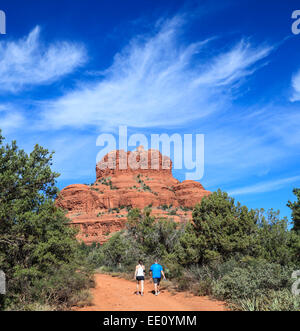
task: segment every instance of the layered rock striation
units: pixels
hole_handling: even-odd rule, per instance
[[[188,180],[180,182],[172,176],[172,161],[167,157],[162,155],[159,151],[151,150],[145,151],[141,146],[135,152],[113,151],[107,154],[96,166],[96,181],[90,185],[75,184],[65,187],[61,192],[57,200],[57,205],[67,210],[67,216],[71,219],[73,224],[80,229],[79,238],[88,244],[95,242],[104,243],[111,234],[125,227],[126,219],[129,208],[143,208],[147,206],[152,206],[153,214],[161,217],[172,218],[176,221],[183,222],[191,220],[191,209],[204,197],[210,194],[199,182]]]

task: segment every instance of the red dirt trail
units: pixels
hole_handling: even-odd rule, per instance
[[[86,311],[90,310],[97,311],[220,311],[227,310],[223,302],[212,300],[207,297],[198,297],[186,292],[182,292],[173,294],[164,289],[163,283],[161,287],[161,293],[156,297],[152,292],[153,286],[150,280],[145,280],[145,291],[143,297],[135,294],[136,286],[135,282],[108,275],[100,274],[96,274],[95,277],[96,287],[91,290],[93,297],[92,305],[76,309],[77,310]]]

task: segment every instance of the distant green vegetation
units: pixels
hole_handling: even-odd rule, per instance
[[[168,215],[176,215],[177,213],[177,208],[175,209],[173,209],[168,212]]]
[[[157,208],[168,212],[168,215],[176,215],[179,208],[182,210],[186,210],[180,207],[178,208],[176,207],[175,209],[172,204],[168,205],[165,204],[160,206]],[[185,209],[188,210],[190,209]]]
[[[104,185],[109,186],[111,190],[115,190],[119,188],[117,187],[112,184],[111,177],[106,177],[108,178],[102,178],[97,181]]]
[[[137,183],[141,186],[137,187],[135,184],[132,188],[131,186],[132,189],[136,189],[140,191],[150,192],[155,195],[159,195],[158,194],[157,192],[153,192],[150,187],[151,186],[149,186],[144,182],[142,178],[144,176],[140,174],[139,173],[136,177],[136,179]],[[147,176],[146,179],[148,178]]]
[[[98,193],[102,194],[105,192],[98,190],[100,189],[96,188],[92,187],[91,190],[97,191]]]
[[[278,212],[249,209],[236,202],[224,192],[218,191],[205,198],[193,209],[193,222],[186,225],[176,223],[171,220],[161,219],[155,219],[151,214],[151,208],[146,208],[142,211],[136,208],[129,211],[127,229],[115,234],[102,246],[95,245],[84,249],[88,262],[96,268],[101,267],[113,271],[132,272],[138,259],[142,258],[147,267],[151,265],[155,257],[159,258],[161,263],[165,268],[166,275],[177,285],[178,290],[189,290],[198,295],[209,295],[222,300],[226,300],[232,309],[241,310],[300,310],[300,298],[293,295],[290,290],[293,281],[291,277],[292,272],[299,269],[300,239],[299,232],[288,230],[288,223],[286,218],[280,220]],[[297,215],[294,211],[294,230],[297,225]],[[291,206],[299,211],[297,202]]]

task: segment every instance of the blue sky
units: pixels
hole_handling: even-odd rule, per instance
[[[221,188],[251,208],[280,209],[281,215],[291,217],[285,202],[294,198],[291,189],[300,186],[299,162],[300,158],[300,35],[292,35],[292,12],[300,7],[297,1],[179,1],[174,0],[154,1],[116,1],[76,0],[28,1],[1,0],[0,9],[6,12],[7,34],[0,36],[0,126],[7,140],[16,139],[20,147],[30,152],[36,142],[56,152],[53,167],[62,174],[58,182],[60,188],[72,183],[91,183],[95,177],[95,160],[100,147],[96,147],[96,137],[103,132],[117,134],[118,125],[127,125],[130,133],[180,133],[205,133],[205,173],[200,182],[209,190]],[[184,180],[184,170],[175,170],[174,174],[179,180]]]

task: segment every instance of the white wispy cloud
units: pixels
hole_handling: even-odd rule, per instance
[[[151,37],[141,36],[134,39],[118,54],[114,58],[113,65],[103,72],[101,79],[94,83],[82,82],[80,87],[66,94],[59,99],[45,102],[42,123],[45,127],[60,128],[66,126],[80,128],[91,125],[99,127],[108,126],[116,126],[120,124],[136,127],[156,127],[181,125],[189,121],[207,116],[213,112],[224,108],[231,99],[231,88],[243,78],[254,72],[260,65],[260,61],[268,56],[273,48],[269,46],[254,46],[244,40],[239,42],[226,51],[216,52],[211,46],[214,38],[184,45],[180,41],[178,36],[182,31],[182,21],[181,17],[176,17],[161,24],[159,29]]]
[[[299,149],[300,145],[300,128],[298,124],[300,121],[300,115],[299,110],[295,107],[285,107],[274,113],[274,110],[272,115],[271,111],[269,117],[263,121],[263,125],[267,126],[270,137],[275,137],[281,141],[285,146],[287,148],[291,148],[295,155],[300,153]]]
[[[300,177],[300,176],[293,176],[295,177],[290,177],[276,180],[272,181],[268,181],[257,183],[258,184],[243,187],[234,189],[228,192],[231,195],[237,195],[252,194],[263,193],[278,190],[284,187],[289,184],[295,184],[299,185]]]
[[[0,129],[4,131],[2,132],[5,134],[9,133],[9,132],[19,128],[25,123],[25,119],[21,112],[16,110],[11,104],[0,104]]]
[[[52,43],[46,46],[43,43],[40,39],[40,28],[37,26],[24,38],[14,41],[0,41],[0,91],[5,91],[16,92],[25,87],[30,86],[46,84],[50,83],[71,72],[77,67],[84,63],[85,59],[85,50],[82,45],[66,42],[62,42]]]
[[[244,40],[242,40],[229,51],[214,58],[212,62],[208,64],[208,70],[202,73],[198,79],[194,82],[198,84],[217,86],[227,86],[238,81],[238,80],[251,74],[258,68],[253,65],[269,55],[273,48],[269,46],[252,47],[250,43]]]
[[[300,116],[299,111],[296,106],[288,105],[284,107],[270,102],[269,104],[259,107],[259,103],[255,108],[246,108],[244,113],[241,108],[232,110],[231,114],[227,113],[220,121],[216,121],[206,128],[205,160],[206,172],[207,176],[205,179],[206,185],[217,187],[219,185],[237,182],[242,178],[249,176],[254,176],[261,177],[274,171],[278,171],[289,164],[293,165],[297,164],[300,153],[300,127],[296,124],[300,122]],[[286,168],[282,171],[288,171]]]
[[[292,98],[291,96],[290,101],[295,102],[300,100],[300,70],[293,75],[291,84],[292,86]]]

